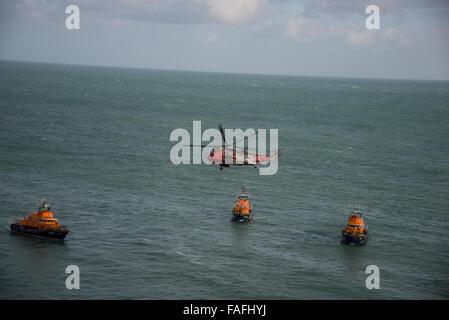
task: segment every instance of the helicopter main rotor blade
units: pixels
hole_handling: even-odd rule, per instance
[[[209,145],[205,145],[201,144],[203,145],[197,145],[191,144],[189,145],[183,145],[183,146],[198,147],[205,147]]]
[[[222,125],[220,124],[219,123],[218,127],[223,139],[223,146],[232,147],[233,152],[235,153],[236,151],[236,147],[233,145],[229,145],[226,141],[224,130]],[[244,152],[244,155],[247,156],[248,154],[248,150],[245,148],[243,148]],[[243,138],[236,141],[236,143],[246,138],[244,136]],[[249,136],[248,137],[255,135],[257,133],[254,133]]]
[[[218,127],[223,139],[223,145],[226,145],[226,140],[224,130],[221,124],[219,124]]]
[[[203,144],[199,145],[189,144],[185,144],[182,146],[199,147],[208,147],[219,148],[223,148],[223,146],[221,145],[205,145]],[[234,146],[229,145],[225,145],[225,149],[227,150],[231,150],[235,151],[238,149]],[[248,150],[251,150],[256,151],[256,149],[250,148],[245,148],[243,149],[245,154],[248,154]]]

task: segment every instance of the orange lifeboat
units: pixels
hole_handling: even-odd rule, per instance
[[[244,187],[241,187],[241,193],[238,200],[234,206],[233,211],[233,219],[234,221],[243,222],[251,219],[253,216],[252,211],[253,213],[253,208],[251,203],[250,203]]]
[[[24,234],[37,236],[62,240],[69,233],[69,229],[65,226],[61,226],[58,219],[54,218],[53,213],[49,205],[44,201],[40,207],[38,211],[34,212],[29,216],[14,223],[10,226],[12,231],[15,232]]]
[[[356,244],[362,244],[366,242],[368,238],[368,228],[365,224],[363,220],[362,215],[357,208],[354,208],[354,211],[350,217],[346,226],[342,233],[345,243]]]

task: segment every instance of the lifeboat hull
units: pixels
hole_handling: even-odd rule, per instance
[[[357,235],[345,233],[345,230],[342,231],[343,241],[348,244],[361,245],[367,242],[368,236],[368,234],[363,234]]]
[[[24,226],[18,223],[13,223],[15,224],[11,224],[11,231],[27,235],[40,237],[47,238],[55,239],[59,240],[63,240],[69,232],[69,230],[62,229],[58,230],[52,229],[45,229],[32,227],[28,226]]]
[[[252,215],[245,215],[233,214],[232,221],[240,222],[244,222],[248,221],[252,219]]]

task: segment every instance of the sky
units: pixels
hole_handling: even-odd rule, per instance
[[[449,80],[449,0],[217,0],[0,0],[0,59],[74,64],[237,73],[277,74],[309,76],[410,79]],[[80,30],[67,30],[65,9],[68,5],[77,5],[80,10]],[[369,4],[380,8],[380,30],[368,30],[364,23],[369,15],[364,11]]]

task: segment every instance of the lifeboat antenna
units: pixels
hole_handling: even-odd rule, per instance
[[[356,204],[354,204],[354,214],[360,214],[358,215],[362,216],[362,213],[358,207],[358,205]]]

